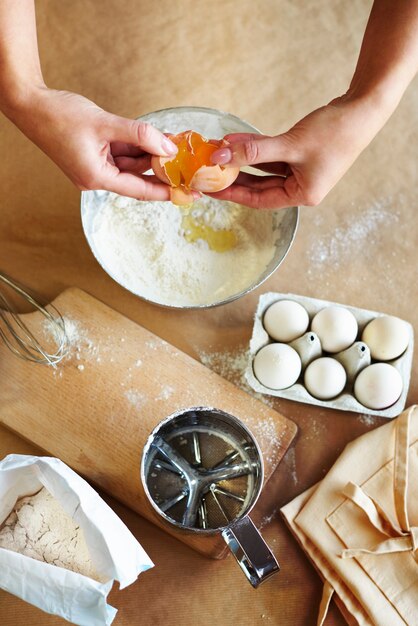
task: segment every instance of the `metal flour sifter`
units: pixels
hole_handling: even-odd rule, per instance
[[[279,570],[279,566],[273,554],[248,516],[256,502],[262,489],[264,473],[262,455],[254,437],[241,421],[232,415],[218,409],[206,407],[191,407],[174,413],[158,424],[149,437],[144,448],[141,466],[141,477],[145,491],[153,508],[167,523],[173,525],[183,532],[206,534],[220,533],[250,582],[255,587]]]

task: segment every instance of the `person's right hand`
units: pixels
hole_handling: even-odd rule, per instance
[[[170,187],[151,175],[143,175],[150,167],[151,155],[170,156],[177,152],[177,148],[167,137],[154,127],[141,121],[129,119],[108,113],[83,96],[73,93],[40,87],[35,90],[27,104],[17,109],[13,120],[20,129],[52,159],[79,189],[101,189],[142,200],[170,200]]]
[[[263,176],[241,172],[234,184],[226,189],[211,196],[260,209],[277,209],[290,206],[319,204],[322,200],[349,168],[378,131],[382,124],[379,115],[367,103],[354,100],[344,96],[313,112],[300,121],[286,133],[272,137],[254,134],[234,134],[224,137],[232,144],[213,153],[212,162],[227,166],[253,166],[271,175]]]

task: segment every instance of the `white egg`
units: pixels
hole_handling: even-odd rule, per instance
[[[355,396],[360,403],[368,408],[378,410],[386,408],[394,404],[399,398],[402,392],[403,387],[402,378],[397,369],[391,365],[386,363],[375,363],[363,369],[355,380],[354,391]]]
[[[357,320],[351,312],[340,306],[335,305],[324,308],[313,317],[311,329],[319,336],[323,350],[332,353],[338,352],[343,350],[350,346],[355,340],[357,336],[358,330]]]
[[[277,341],[282,342],[290,342],[303,334],[307,330],[309,323],[309,317],[305,308],[300,304],[294,301],[288,300],[280,300],[271,305],[265,313],[263,323],[266,330],[271,337]]]
[[[322,357],[310,363],[305,372],[304,381],[305,386],[312,396],[322,400],[327,400],[336,397],[343,390],[346,383],[346,373],[344,367],[337,361],[330,357]]]
[[[285,344],[279,343],[272,343],[262,348],[256,355],[253,362],[254,373],[260,383],[269,388],[278,390],[287,388],[294,384],[300,375],[301,369],[301,361],[299,356],[293,348]]]
[[[377,360],[385,361],[394,359],[400,356],[406,349],[409,343],[410,337],[409,328],[406,322],[394,316],[383,316],[375,318],[365,328],[362,335],[362,340],[367,343],[370,349],[372,357]]]

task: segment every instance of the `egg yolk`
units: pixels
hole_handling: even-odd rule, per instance
[[[236,233],[232,230],[226,229],[216,230],[208,225],[197,221],[189,214],[185,213],[182,220],[182,227],[185,231],[184,238],[190,243],[194,243],[200,239],[206,241],[210,249],[216,252],[226,252],[236,247],[237,243],[238,243]]]
[[[208,140],[195,131],[189,130],[169,138],[177,145],[178,151],[174,158],[164,162],[163,168],[171,186],[175,188],[182,187],[186,190],[190,189],[194,175],[200,168],[213,166],[211,156],[220,146],[220,140]],[[180,206],[183,214],[181,223],[186,241],[193,243],[199,240],[206,241],[210,249],[217,252],[226,252],[234,248],[238,243],[237,237],[234,231],[229,229],[223,229],[217,230],[191,215],[192,204]]]
[[[218,143],[211,143],[195,131],[189,131],[170,138],[178,147],[178,151],[176,155],[172,160],[165,162],[164,169],[173,187],[178,187],[182,186],[189,188],[193,177],[197,170],[204,166],[212,166],[211,156],[219,147]]]

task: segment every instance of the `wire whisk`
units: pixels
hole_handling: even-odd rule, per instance
[[[28,302],[45,317],[48,322],[44,327],[44,337],[40,339],[41,332],[36,335],[28,326],[4,293],[0,289],[0,337],[13,354],[25,360],[37,363],[50,365],[54,367],[68,354],[69,344],[64,319],[53,304],[41,305],[34,297],[7,275],[0,272],[0,281]],[[55,348],[50,350],[53,343]]]

